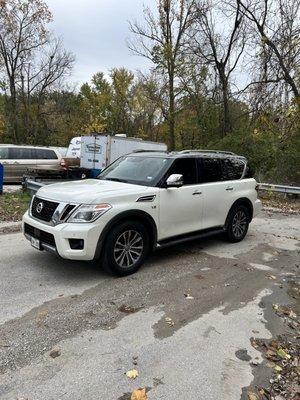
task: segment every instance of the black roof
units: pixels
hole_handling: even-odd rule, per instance
[[[129,154],[132,156],[140,156],[159,157],[163,157],[172,159],[183,158],[197,157],[216,158],[234,158],[245,159],[245,157],[236,154],[231,152],[214,150],[186,150],[177,152],[173,151],[174,152],[162,151],[149,151],[139,150]]]

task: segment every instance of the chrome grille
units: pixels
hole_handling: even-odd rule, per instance
[[[42,199],[38,197],[35,197],[32,202],[31,209],[31,213],[34,218],[47,222],[50,222],[54,213],[57,208],[59,204],[59,203],[46,200]]]

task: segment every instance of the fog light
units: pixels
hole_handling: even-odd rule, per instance
[[[84,246],[84,240],[82,239],[69,239],[70,246],[72,250],[83,250]]]

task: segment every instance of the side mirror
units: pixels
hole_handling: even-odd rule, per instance
[[[183,186],[184,182],[183,179],[183,175],[179,174],[173,174],[169,176],[166,182],[166,186],[169,187],[179,187]]]

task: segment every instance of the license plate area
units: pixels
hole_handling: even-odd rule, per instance
[[[41,247],[40,240],[35,238],[31,237],[31,243],[32,247],[37,248],[35,249],[41,250]]]

